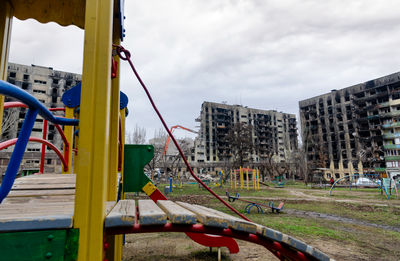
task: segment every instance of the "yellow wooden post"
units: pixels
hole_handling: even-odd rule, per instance
[[[7,78],[8,59],[9,55],[9,50],[11,38],[11,31],[12,25],[13,11],[9,1],[1,1],[0,4],[0,80],[6,80]],[[2,127],[2,122],[4,106],[4,96],[0,95],[0,134]]]
[[[256,175],[255,178],[255,185],[257,191],[258,189],[258,174],[257,169],[254,169],[255,175]]]
[[[259,169],[257,169],[257,190],[259,190],[260,178],[259,173]]]
[[[80,139],[78,159],[79,165],[77,170],[75,204],[74,227],[79,228],[79,240],[78,261],[103,260],[104,221],[105,215],[105,204],[107,197],[107,176],[109,168],[109,140],[110,130],[111,68],[113,0],[86,0],[84,50],[81,99],[80,122]]]
[[[119,84],[120,70],[117,70],[117,76],[111,80],[111,95],[110,118],[109,127],[110,125],[109,148],[109,154],[110,158],[108,175],[107,190],[107,201],[117,201],[118,175],[118,166],[119,144],[120,99],[120,88]],[[118,260],[122,260],[122,235],[116,236],[106,236],[110,247],[107,251],[107,259],[111,261]],[[113,40],[113,44],[120,45],[119,35],[116,35],[114,30]],[[113,56],[118,65],[117,68],[120,68],[120,60],[118,56]]]
[[[242,182],[242,177],[243,179],[242,175],[242,171],[240,166],[239,171],[239,182],[240,188],[241,190],[243,185]]]
[[[249,179],[248,166],[246,169],[246,176],[247,186],[247,190],[249,190]]]
[[[223,180],[224,174],[222,169],[221,172],[221,189],[223,185]]]
[[[232,172],[232,168],[230,171],[230,186],[232,190],[233,188],[233,181]]]
[[[237,178],[236,167],[234,170],[234,188],[236,192],[237,189]]]
[[[122,137],[121,142],[122,144],[121,143],[122,148],[124,148],[125,140],[125,125],[126,113],[127,109],[126,108],[122,108],[124,109],[120,110],[121,128],[121,137]],[[123,169],[124,167],[122,163],[121,170],[121,179],[123,182]],[[124,162],[124,155],[122,150],[121,161]],[[124,198],[124,195],[122,193],[121,198],[125,199]]]
[[[72,159],[73,151],[73,142],[74,126],[64,126],[64,134],[69,144],[68,159],[68,170],[66,171],[63,170],[65,169],[62,169],[62,173],[64,174],[73,173]],[[74,110],[73,108],[65,107],[65,117],[71,119],[75,118],[74,117]],[[65,145],[63,148],[64,156],[66,152],[66,150]]]
[[[255,190],[255,173],[253,168],[252,171],[252,189]]]

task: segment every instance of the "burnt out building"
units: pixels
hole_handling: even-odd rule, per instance
[[[371,172],[384,174],[385,170],[384,152],[385,148],[384,144],[383,125],[393,122],[400,114],[400,73],[396,73],[338,90],[333,90],[329,93],[308,99],[299,102],[302,140],[308,162],[316,169],[324,169],[326,178],[332,177],[337,178],[350,174]]]
[[[81,75],[72,73],[54,70],[52,67],[46,67],[35,65],[24,65],[13,63],[8,63],[7,81],[25,90],[43,103],[45,107],[50,108],[65,107],[60,98],[65,91],[81,82]],[[1,137],[1,141],[16,138],[22,126],[27,109],[22,108],[6,109],[3,116],[3,125]],[[62,150],[62,140],[60,135],[53,124],[49,122],[47,133],[47,140]],[[31,136],[41,138],[44,124],[44,120],[38,115],[32,130]],[[51,150],[47,149],[46,155],[46,162],[45,166],[56,166],[61,167],[61,161],[53,154]],[[38,169],[39,161],[30,159],[26,156],[22,164],[24,170],[30,169],[34,172]],[[28,143],[26,152],[31,153],[40,153],[41,149],[41,144],[37,143]],[[7,162],[7,155],[1,162],[2,168]],[[9,148],[2,151],[2,153],[9,153],[13,148]],[[54,112],[55,115],[63,115],[63,112]],[[8,97],[5,97],[5,102],[12,100]],[[4,158],[0,156],[0,159]]]
[[[200,122],[200,127],[199,136],[195,142],[195,161],[212,163],[222,161],[223,157],[231,155],[232,147],[226,137],[235,124],[240,123],[251,127],[249,135],[253,145],[253,149],[251,153],[251,162],[259,162],[273,154],[275,161],[279,162],[284,161],[290,156],[290,153],[298,148],[296,119],[295,115],[271,110],[265,110],[250,108],[246,106],[209,102],[203,102],[199,118],[196,121]]]

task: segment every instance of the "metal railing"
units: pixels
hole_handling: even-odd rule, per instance
[[[68,119],[54,116],[43,104],[30,94],[14,85],[1,80],[0,81],[0,94],[14,98],[25,104],[29,108],[17,140],[6,171],[0,187],[0,204],[10,191],[14,182],[20,165],[36,118],[38,114],[48,121],[52,122],[53,124],[66,125],[78,125],[79,121],[75,119]]]

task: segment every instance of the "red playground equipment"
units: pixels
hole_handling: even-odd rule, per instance
[[[259,224],[253,223],[217,195],[195,176],[175,139],[162,118],[146,87],[136,71],[130,58],[130,53],[120,45],[125,35],[123,0],[35,0],[31,1],[11,0],[0,0],[0,95],[0,115],[8,105],[4,106],[4,95],[22,102],[14,105],[28,108],[18,139],[0,144],[0,149],[16,144],[0,187],[0,251],[2,260],[76,260],[83,261],[122,260],[123,233],[184,232],[192,240],[207,247],[227,247],[232,254],[240,251],[235,238],[264,246],[281,260],[330,260],[329,256],[299,240]],[[82,83],[64,94],[65,117],[56,116],[28,92],[12,84],[5,82],[13,16],[23,20],[33,18],[43,23],[54,22],[64,26],[75,25],[84,30],[84,46]],[[118,68],[121,60],[128,61],[155,110],[194,178],[238,217],[198,205],[169,201],[145,174],[143,168],[154,156],[154,148],[150,145],[124,145],[125,118],[127,113],[128,98],[120,92]],[[63,173],[41,174],[16,178],[26,146],[29,141],[40,142],[56,151],[63,163]],[[43,138],[29,137],[37,116],[60,126],[59,131],[64,134],[64,152],[58,151],[46,140],[46,130],[43,130]],[[149,200],[128,200],[123,196],[128,192],[145,192]]]

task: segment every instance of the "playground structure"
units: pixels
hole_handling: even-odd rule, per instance
[[[336,180],[329,191],[329,195],[332,196],[332,193],[335,187],[347,187],[350,191],[354,188],[363,187],[369,187],[378,188],[379,192],[384,192],[387,199],[390,200],[390,195],[395,188],[397,197],[398,196],[397,187],[393,181],[393,188],[392,190],[390,185],[384,185],[384,179],[380,178],[380,174],[354,174],[352,175],[347,175]]]
[[[259,190],[260,178],[258,169],[250,169],[249,167],[245,168],[240,167],[239,169],[230,170],[230,188],[235,190],[235,192],[238,188],[243,189],[246,187],[247,190]]]
[[[227,190],[226,192],[226,196],[228,197],[228,201],[231,202],[233,202],[237,200],[240,201],[248,203],[245,207],[244,211],[248,213],[249,214],[251,210],[251,208],[255,207],[256,208],[258,213],[263,213],[263,211],[262,207],[268,208],[272,209],[271,210],[273,214],[275,210],[276,213],[279,213],[282,209],[283,211],[284,203],[285,202],[280,202],[279,206],[277,207],[275,207],[273,202],[272,201],[268,202],[268,205],[263,204],[263,203],[242,199],[239,198],[240,194],[238,193],[235,194],[235,196],[231,196]]]
[[[129,52],[119,45],[124,36],[123,19],[123,1],[113,0],[85,0],[68,1],[38,0],[34,1],[2,0],[0,4],[1,36],[0,74],[2,80],[6,77],[12,22],[14,16],[22,20],[32,18],[44,23],[55,22],[64,26],[73,24],[85,30],[82,88],[78,86],[69,92],[70,97],[63,100],[65,104],[65,117],[56,117],[36,99],[28,93],[11,84],[0,80],[0,94],[15,98],[29,108],[0,188],[0,251],[4,260],[122,260],[122,235],[129,233],[166,232],[183,232],[194,241],[207,247],[227,247],[232,254],[239,251],[235,238],[263,245],[281,260],[331,260],[327,255],[301,241],[261,225],[201,206],[169,201],[145,174],[143,168],[153,158],[154,148],[149,145],[123,145],[127,100],[120,92],[118,67],[121,60],[127,60],[133,68]],[[42,174],[15,179],[27,144],[31,139],[30,134],[37,115],[52,123],[64,126],[65,143],[64,154],[58,153],[64,160],[64,174]],[[144,192],[151,200],[125,200],[123,195],[128,192]],[[0,101],[0,115],[2,115],[4,96]],[[134,69],[136,75],[148,95],[148,91]],[[76,153],[72,158],[72,144],[74,144]],[[52,146],[43,139],[37,141]],[[242,172],[240,185],[244,185]],[[249,189],[249,178],[247,178],[247,189]],[[214,196],[218,196],[205,186]],[[177,144],[169,131],[172,140]]]

